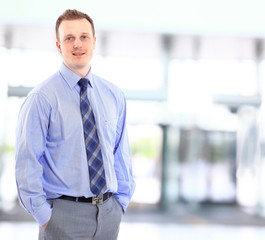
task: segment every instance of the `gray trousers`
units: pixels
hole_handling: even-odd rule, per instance
[[[77,202],[61,199],[49,200],[52,208],[52,216],[45,231],[41,228],[39,228],[39,240],[116,240],[119,232],[119,227],[123,213],[121,205],[113,195],[101,205],[93,205],[90,203]]]

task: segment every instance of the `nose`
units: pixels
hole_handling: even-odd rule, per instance
[[[80,39],[76,38],[74,42],[74,48],[80,48],[82,45],[82,41],[81,43]]]

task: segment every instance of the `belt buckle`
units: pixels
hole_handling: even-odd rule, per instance
[[[92,196],[92,204],[94,205],[98,204],[102,204],[103,202],[103,198],[99,198],[98,196],[94,196],[93,198]]]

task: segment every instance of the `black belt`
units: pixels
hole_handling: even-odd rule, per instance
[[[83,197],[75,197],[63,195],[60,197],[58,198],[61,199],[68,200],[78,202],[83,202],[92,203],[93,205],[100,204],[101,204],[112,196],[112,193],[108,192],[106,193],[104,193],[102,198],[100,198],[97,196],[87,198]]]

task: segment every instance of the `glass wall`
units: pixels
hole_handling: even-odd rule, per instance
[[[233,132],[207,131],[198,129],[192,129],[190,130],[181,130],[180,134],[179,155],[179,181],[180,191],[179,198],[184,201],[201,203],[205,202],[220,203],[234,203],[236,196],[236,134]]]
[[[258,64],[256,60],[241,53],[240,57],[226,55],[232,52],[223,50],[226,56],[209,55],[202,45],[200,53],[192,48],[192,37],[172,39],[171,45],[166,45],[161,35],[152,33],[142,34],[139,41],[139,33],[105,33],[107,41],[98,42],[99,49],[96,53],[92,63],[92,71],[119,86],[126,93],[129,130],[134,170],[137,186],[132,205],[158,204],[163,198],[163,167],[167,167],[168,178],[166,188],[171,189],[168,195],[173,201],[222,202],[236,202],[245,206],[265,205],[265,192],[263,187],[264,129],[262,122],[264,118],[264,104],[260,107],[254,106],[219,104],[214,100],[216,96],[251,97],[264,92],[260,83],[264,79],[265,63]],[[8,86],[16,86],[33,87],[58,70],[61,63],[61,56],[54,51],[29,50],[0,48],[2,72],[1,90],[0,135],[1,152],[0,167],[0,199],[3,207],[7,208],[16,202],[16,189],[14,179],[14,149],[16,120],[23,98],[7,96]],[[164,163],[166,156],[163,156],[164,130],[163,126],[169,126],[172,130],[167,145],[175,150],[168,149],[168,154],[172,154],[169,166]],[[236,44],[229,47],[235,50]],[[105,36],[99,34],[98,39]],[[10,182],[7,188],[6,182]]]

